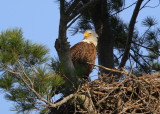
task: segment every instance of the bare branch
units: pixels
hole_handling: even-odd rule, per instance
[[[57,107],[63,104],[69,100],[77,95],[76,93],[74,94],[70,94],[69,96],[62,98],[64,99],[54,104],[49,105],[52,107]]]
[[[131,7],[135,4],[137,3],[137,1],[128,6],[124,8],[113,14],[111,16],[115,15]]]
[[[143,1],[144,0],[138,0],[133,13],[132,17],[130,21],[129,27],[129,31],[127,40],[125,49],[124,54],[123,56],[120,64],[119,67],[120,68],[125,66],[126,62],[128,59],[130,49],[132,41],[133,34],[134,28],[138,14],[140,10],[140,7]]]
[[[147,49],[152,50],[152,47],[147,47],[137,43],[132,41],[132,43],[139,46]]]
[[[158,7],[160,5],[160,0],[159,1],[159,3],[157,5],[153,6],[146,6],[144,7],[154,8]]]
[[[140,10],[144,8],[151,0],[148,0],[140,9]]]
[[[94,66],[96,66],[104,69],[109,71],[123,74],[133,77],[137,77],[136,76],[127,72],[119,70],[113,69],[108,68],[101,65],[91,64]],[[92,63],[87,63],[90,64]]]
[[[148,0],[141,8],[140,10],[146,7],[151,8],[155,8],[159,6],[160,4],[160,0],[157,1],[159,1],[157,5],[153,6],[145,6],[152,0]]]
[[[78,19],[82,16],[81,15],[80,13],[76,18],[71,21],[67,27],[67,29]]]
[[[145,56],[138,53],[138,52],[131,48],[132,51],[142,58],[144,62],[146,62],[150,67],[150,65],[143,57]]]
[[[146,68],[134,57],[130,52],[130,55],[136,63],[140,65],[141,67],[141,69],[142,67],[145,72],[146,73],[147,73]]]

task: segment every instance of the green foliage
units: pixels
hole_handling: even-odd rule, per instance
[[[128,29],[126,24],[124,23],[123,23],[122,19],[121,19],[117,16],[112,16],[111,18],[111,22],[112,28],[115,28],[111,30],[113,31],[111,32],[115,33],[113,34],[115,39],[114,46],[115,48],[120,49],[124,49],[125,45],[124,44],[126,43],[127,37],[127,33],[128,33],[127,29]]]
[[[29,41],[25,41],[22,35],[22,31],[19,29],[12,29],[14,30],[9,30],[5,31],[0,34],[0,63],[10,64],[12,65],[14,64],[20,59],[33,65],[38,63],[42,63],[47,61],[48,57],[46,56],[49,50],[42,45],[34,44]]]
[[[52,98],[55,94],[55,89],[64,84],[64,81],[60,74],[57,73],[58,69],[52,69],[49,65],[49,58],[48,53],[49,51],[45,46],[34,43],[28,40],[24,40],[21,29],[14,29],[12,30],[7,30],[1,33],[0,36],[0,69],[1,67],[0,88],[3,89],[6,93],[6,99],[16,102],[16,104],[13,110],[18,112],[19,113],[28,113],[28,111],[35,109],[43,110],[45,109],[47,105],[44,105],[44,102],[40,101],[35,94],[29,87],[30,87],[36,91],[42,97],[47,100],[52,100]]]
[[[0,34],[0,62],[9,64],[13,64],[18,60],[19,56],[22,52],[22,48],[24,44],[22,35],[22,31],[19,29],[15,29],[13,30],[9,30],[5,31]]]
[[[26,88],[22,87],[24,86],[19,85],[18,87],[14,88],[13,88],[8,92],[10,93],[6,93],[5,98],[11,101],[17,102],[16,103],[14,109],[14,111],[22,112],[26,112],[25,111],[34,109],[36,107],[33,105],[36,105],[36,100],[37,100],[35,95],[30,91]]]
[[[143,25],[147,27],[150,27],[156,25],[157,23],[156,19],[155,19],[152,17],[148,17],[150,16],[146,17],[142,22],[142,26]]]
[[[0,78],[0,88],[2,88],[6,90],[11,90],[9,89],[13,88],[13,85],[16,81],[13,76],[14,75],[8,72],[7,72],[2,74],[4,74],[4,76]]]
[[[54,73],[53,71],[49,70],[49,68],[45,67],[38,67],[36,70],[35,77],[33,78],[34,82],[34,86],[35,90],[43,96],[44,96],[50,93],[51,90],[63,84],[64,84],[64,80],[59,75]]]
[[[33,65],[37,64],[38,63],[45,63],[49,58],[45,55],[48,54],[48,49],[47,49],[42,45],[34,44],[27,40],[28,41],[25,41],[23,49],[23,55],[21,56],[23,60],[24,59],[27,63],[28,62]]]
[[[64,73],[62,67],[63,69],[63,64],[61,63],[60,62],[58,59],[53,59],[53,57],[51,63],[50,67],[54,70],[56,74],[58,74],[62,76],[64,76]]]

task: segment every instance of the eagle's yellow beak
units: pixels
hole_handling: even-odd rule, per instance
[[[84,33],[84,37],[88,37],[92,35],[86,32]]]

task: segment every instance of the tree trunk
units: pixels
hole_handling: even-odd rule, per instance
[[[64,78],[67,86],[66,88],[68,92],[68,94],[74,92],[72,91],[76,90],[76,88],[78,84],[77,79],[78,81],[78,77],[75,74],[75,69],[71,58],[70,51],[70,47],[69,42],[67,42],[66,32],[67,30],[67,25],[66,16],[64,10],[64,1],[60,1],[60,6],[61,4],[60,11],[60,18],[59,29],[59,33],[58,37],[55,42],[55,47],[59,57],[60,62],[63,64],[63,70],[65,74],[65,77]]]
[[[107,2],[106,0],[102,0],[100,1],[90,9],[88,10],[90,14],[92,20],[95,27],[95,29],[98,35],[99,35],[98,44],[98,61],[99,65],[100,65],[110,68],[114,68],[113,50],[113,45],[114,41],[112,33],[109,19],[109,15],[107,7]],[[100,68],[101,73],[105,73],[106,74],[110,73],[110,71],[106,71],[106,70]],[[104,76],[103,78],[105,78]]]

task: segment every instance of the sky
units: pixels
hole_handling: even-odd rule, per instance
[[[57,54],[55,50],[54,45],[55,40],[58,36],[59,16],[59,6],[58,2],[55,1],[57,0],[0,0],[0,32],[9,29],[16,28],[14,27],[22,28],[24,38],[36,43],[46,45],[50,50],[50,56],[53,57],[57,57]],[[147,9],[141,11],[137,20],[136,24],[140,33],[145,29],[141,24],[141,20],[145,18],[146,16],[150,16],[156,18],[157,21],[160,21],[160,17],[159,13],[160,11],[160,7],[156,7],[158,8],[145,8]],[[4,91],[0,90],[0,114],[13,114],[17,113],[9,110],[11,110],[14,103],[10,101],[7,101],[4,97]],[[126,10],[122,13],[120,13],[120,17],[126,21],[128,24],[131,17],[132,12],[134,7],[130,7],[132,8]],[[70,36],[70,33],[68,33],[68,41],[71,42],[71,46],[83,39],[83,35],[79,34],[74,36]],[[154,0],[150,5],[155,6],[158,2],[158,0]],[[131,3],[135,1],[136,0],[125,0],[128,2],[125,4],[129,5]]]

